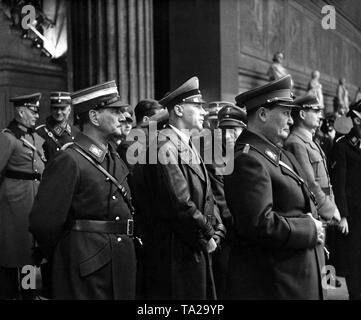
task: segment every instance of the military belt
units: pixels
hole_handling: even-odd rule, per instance
[[[134,226],[134,219],[128,219],[125,221],[119,221],[121,222],[114,221],[110,221],[88,220],[76,220],[72,230],[76,231],[85,232],[103,233],[116,234],[124,234],[128,236],[133,236]]]
[[[5,177],[13,179],[24,180],[31,180],[40,181],[41,179],[41,174],[39,173],[30,173],[17,171],[7,170],[5,174]]]

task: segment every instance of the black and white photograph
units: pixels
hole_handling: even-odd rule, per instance
[[[0,301],[19,300],[120,300],[129,303],[134,316],[159,318],[225,316],[229,301],[361,300],[361,1],[354,0],[0,0]]]

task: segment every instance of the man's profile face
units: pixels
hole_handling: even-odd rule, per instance
[[[127,137],[129,134],[132,128],[132,122],[130,120],[126,119],[127,120],[120,122],[122,123],[121,125],[122,135],[123,137]]]
[[[322,109],[316,109],[318,110],[313,109],[309,109],[304,111],[304,120],[303,120],[306,127],[310,129],[316,129],[321,125],[322,113]]]
[[[183,115],[182,119],[185,126],[188,130],[196,129],[200,132],[203,128],[204,118],[205,118],[206,112],[202,104],[190,103],[184,103],[182,104],[183,110]]]
[[[30,108],[26,107],[22,107],[20,117],[21,115],[21,119],[20,121],[25,127],[30,128],[34,128],[36,124],[36,122],[39,117],[39,113],[37,109]]]
[[[71,109],[70,105],[62,107],[51,107],[50,111],[51,113],[52,118],[57,122],[64,122],[68,120],[70,115]]]
[[[264,135],[272,142],[277,145],[283,145],[284,141],[286,140],[290,133],[290,128],[293,124],[293,120],[291,116],[291,107],[277,106],[270,109],[265,109],[266,114],[264,119]]]
[[[122,113],[120,108],[105,108],[97,111],[98,113],[99,130],[101,131],[107,136],[121,137],[122,133],[122,123],[125,119]]]

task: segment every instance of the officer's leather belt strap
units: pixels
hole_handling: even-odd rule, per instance
[[[129,197],[127,196],[127,192],[125,188],[119,183],[115,177],[114,177],[108,172],[100,165],[98,164],[82,150],[82,147],[76,143],[75,142],[72,146],[73,149],[79,153],[101,172],[117,187],[120,192],[130,211],[133,216],[134,212],[134,208]]]
[[[24,180],[39,180],[39,182],[41,178],[41,174],[39,173],[30,173],[17,171],[7,170],[5,174],[5,177],[13,179]]]
[[[87,220],[76,220],[72,230],[76,231],[85,232],[103,233],[116,234],[124,234],[128,236],[133,236],[134,223],[133,219],[127,219],[126,221],[122,221],[118,222],[114,221],[109,221]]]

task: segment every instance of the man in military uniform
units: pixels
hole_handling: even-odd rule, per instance
[[[52,92],[50,95],[50,116],[46,119],[46,123],[41,125],[36,128],[37,133],[45,140],[43,147],[48,162],[61,148],[65,144],[73,141],[76,135],[79,131],[78,129],[69,123],[69,118],[71,111],[71,104],[70,93],[66,92]]]
[[[361,228],[361,203],[360,199],[361,181],[361,102],[359,102],[349,111],[348,116],[352,119],[353,127],[349,133],[337,139],[331,154],[331,172],[334,194],[335,192],[335,200],[341,215],[340,230],[345,235],[345,239],[339,239],[343,247],[336,254],[346,262],[342,265],[346,268],[345,275],[350,299],[361,300],[361,242],[360,238]]]
[[[205,118],[205,126],[203,126],[212,130],[218,128],[218,113],[222,107],[228,104],[228,102],[224,101],[212,101],[207,104],[207,109],[206,107],[207,114]]]
[[[292,124],[291,109],[294,105],[291,90],[291,77],[288,75],[276,81],[241,94],[236,97],[237,105],[247,109],[248,128],[244,130],[236,142],[235,149],[234,172],[225,178],[225,193],[228,206],[234,218],[234,231],[232,239],[227,286],[228,299],[320,299],[322,295],[320,270],[323,264],[323,249],[321,245],[323,241],[322,223],[316,219],[317,211],[311,198],[311,194],[300,175],[302,171],[294,156],[281,148],[288,135]]]
[[[117,141],[117,151],[121,158],[127,166],[130,172],[132,171],[133,167],[133,166],[128,163],[127,158],[127,151],[129,147],[132,143],[132,141],[127,140],[127,137],[132,129],[133,118],[132,117],[132,113],[129,109],[129,105],[126,106],[128,106],[127,111],[123,111],[123,115],[124,119],[122,122],[121,126],[121,130],[122,134],[121,135]],[[125,105],[121,106],[124,108]]]
[[[213,163],[205,163],[210,179],[215,201],[215,209],[223,222],[226,228],[223,234],[222,241],[213,256],[213,269],[216,286],[217,298],[224,299],[225,295],[226,275],[227,275],[230,246],[231,232],[233,223],[233,219],[225,199],[224,188],[224,178],[222,173],[227,174],[227,171],[224,167],[228,165],[228,161],[233,161],[233,151],[235,142],[242,131],[247,125],[246,111],[236,106],[231,102],[217,102],[221,107],[217,115],[218,128],[221,134],[222,140],[216,138],[212,139],[213,145]]]
[[[135,299],[135,282],[136,264],[133,237],[133,209],[127,179],[128,170],[111,143],[117,137],[121,135],[121,122],[124,118],[118,104],[119,96],[115,81],[111,81],[75,92],[71,95],[74,111],[78,116],[81,129],[73,143],[59,153],[47,166],[30,217],[30,230],[34,235],[45,258],[52,259],[52,294],[54,299]]]
[[[142,258],[143,283],[142,298],[149,299],[215,299],[215,292],[210,253],[216,249],[217,245],[214,237],[217,230],[217,222],[214,215],[214,202],[209,179],[205,166],[198,153],[191,142],[191,130],[202,131],[205,111],[197,77],[193,77],[159,101],[163,106],[167,107],[169,112],[169,126],[158,133],[157,162],[153,163],[151,154],[147,164],[138,164],[134,170],[133,179],[137,224],[139,220],[141,235],[144,245],[144,254]]]
[[[21,297],[25,299],[31,297],[30,291],[21,290],[22,266],[33,264],[32,253],[34,241],[29,231],[29,216],[38,187],[44,167],[45,158],[41,147],[44,141],[34,130],[36,121],[39,117],[39,101],[41,97],[40,93],[9,99],[14,105],[15,118],[10,123],[7,128],[0,133],[0,253],[0,299],[9,299]]]
[[[291,152],[295,156],[302,168],[306,176],[306,181],[310,189],[316,197],[318,213],[324,221],[325,228],[329,229],[332,233],[333,226],[329,224],[329,228],[326,227],[333,217],[336,222],[340,222],[341,218],[335,202],[330,177],[328,171],[326,155],[319,144],[313,139],[316,131],[320,125],[323,108],[315,96],[308,94],[293,101],[298,106],[292,109],[292,116],[295,123],[291,133],[286,142],[287,150]],[[342,283],[332,274],[330,284],[334,284],[339,288]],[[329,250],[334,251],[327,245],[326,257],[329,265],[330,254]]]
[[[340,215],[334,200],[333,192],[328,171],[326,156],[318,143],[313,141],[313,137],[317,128],[320,126],[320,122],[322,115],[322,109],[316,97],[311,95],[306,95],[295,100],[294,102],[297,107],[293,108],[292,112],[292,116],[295,123],[291,133],[286,142],[286,147],[295,157],[298,161],[306,175],[307,183],[309,187],[316,197],[318,213],[325,221],[330,221],[334,216],[337,221],[340,221]]]

